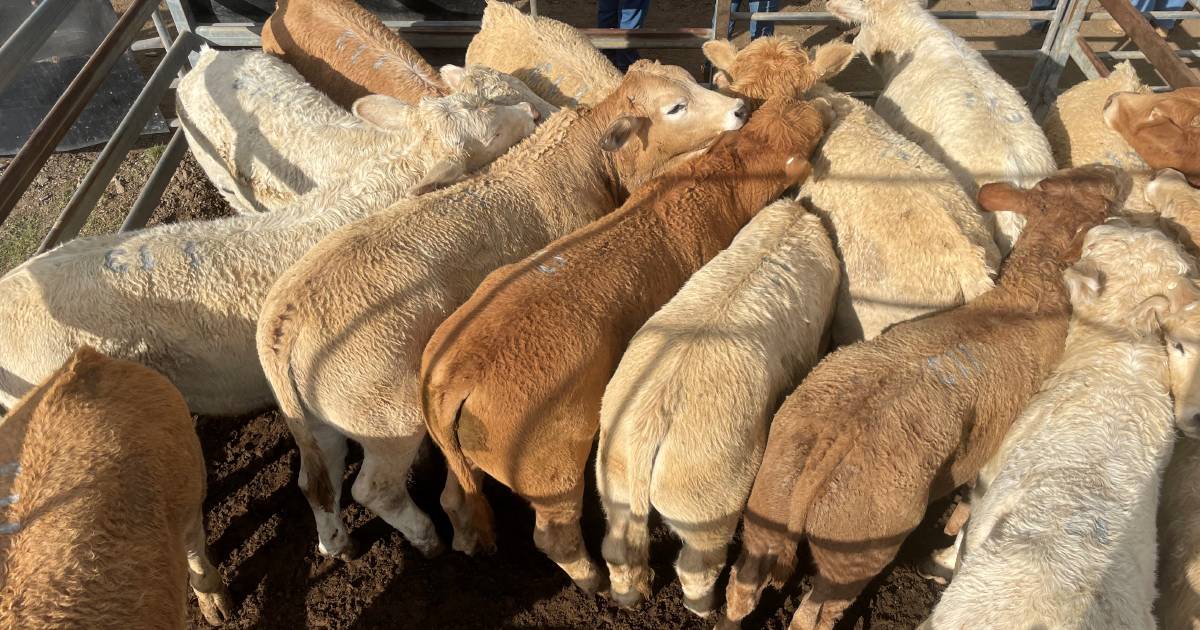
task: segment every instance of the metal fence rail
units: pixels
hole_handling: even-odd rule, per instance
[[[1105,11],[1086,14],[1087,19],[1093,21],[1116,21],[1139,50],[1129,51],[1095,51],[1080,31],[1080,25],[1067,35],[1065,42],[1069,47],[1071,58],[1087,78],[1091,79],[1107,76],[1109,71],[1104,61],[1148,60],[1165,82],[1165,86],[1151,86],[1156,89],[1184,87],[1200,85],[1200,79],[1195,72],[1184,63],[1182,59],[1200,59],[1200,49],[1177,50],[1155,32],[1146,17],[1169,20],[1200,20],[1200,0],[1188,0],[1193,10],[1179,11],[1153,11],[1139,14],[1127,1],[1099,0]],[[1090,0],[1074,0],[1086,6]]]
[[[217,46],[259,47],[261,24],[198,24],[186,0],[165,0],[179,37],[174,38],[152,0],[135,0],[0,177],[0,224],[5,219],[96,90],[148,17],[152,18],[158,38],[137,43],[139,47],[161,47],[168,52],[74,194],[38,251],[44,251],[76,236],[153,111],[177,75],[182,75],[202,41]],[[1037,60],[1025,92],[1035,113],[1042,115],[1058,92],[1058,84],[1069,59],[1074,59],[1089,77],[1107,72],[1101,59],[1150,58],[1172,85],[1195,84],[1196,77],[1179,58],[1200,58],[1200,50],[1171,51],[1153,32],[1144,18],[1128,5],[1128,0],[1101,0],[1108,12],[1089,12],[1089,0],[1062,0],[1055,10],[1025,11],[933,11],[941,20],[1044,20],[1050,25],[1039,49],[981,50],[988,58],[1032,58]],[[598,48],[695,48],[727,31],[730,22],[752,20],[785,23],[829,24],[838,21],[828,12],[755,13],[730,10],[731,0],[714,0],[711,24],[703,27],[632,31],[609,29],[581,29]],[[63,17],[72,0],[45,0],[0,48],[0,88],[18,72]],[[188,148],[183,134],[177,128],[121,227],[121,232],[145,226]],[[417,48],[465,48],[480,22],[386,21]],[[1081,24],[1087,21],[1117,20],[1142,50],[1095,53],[1080,34]],[[1151,12],[1152,16],[1167,19],[1198,19],[1200,11]],[[536,15],[537,0],[530,0],[530,11]],[[1200,0],[1189,0],[1193,8],[1200,7]],[[857,97],[871,96],[869,92],[856,92]]]

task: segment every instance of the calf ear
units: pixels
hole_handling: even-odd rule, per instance
[[[1103,273],[1094,265],[1088,262],[1081,262],[1065,270],[1063,278],[1069,292],[1072,304],[1076,305],[1091,302],[1098,298],[1103,291],[1105,280]]]
[[[452,92],[458,92],[461,88],[467,72],[464,67],[448,64],[441,67],[439,71],[443,81]]]
[[[847,67],[856,54],[855,46],[842,41],[834,41],[816,47],[812,52],[814,70],[819,81],[825,81],[838,74]]]
[[[384,95],[367,95],[356,100],[352,106],[352,111],[355,116],[372,125],[382,129],[395,129],[407,127],[410,122],[410,118],[413,108],[409,105],[392,97]]]
[[[461,161],[453,158],[443,158],[431,168],[422,180],[410,188],[407,194],[412,198],[452,184],[462,179],[465,174],[465,167]]]
[[[732,81],[728,73],[722,70],[718,70],[714,73],[713,80],[714,86],[719,90],[725,90],[731,85]]]
[[[1167,297],[1160,295],[1156,295],[1145,299],[1134,309],[1130,323],[1136,331],[1156,331],[1161,329],[1163,320],[1170,311],[1170,303]]]
[[[615,152],[624,146],[632,137],[643,129],[646,123],[646,119],[629,115],[623,115],[614,121],[602,136],[600,144],[601,149],[607,152]]]
[[[728,40],[722,39],[707,41],[702,47],[703,54],[715,67],[721,70],[728,70],[734,61],[738,51],[733,43]]]
[[[977,197],[978,204],[984,211],[993,212],[1009,211],[1027,215],[1027,192],[1006,182],[994,182],[986,184],[980,188]]]

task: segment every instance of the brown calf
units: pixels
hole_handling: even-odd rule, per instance
[[[1191,87],[1162,94],[1144,94],[1133,92],[1121,92],[1112,95],[1103,108],[1104,123],[1119,133],[1150,167],[1156,170],[1170,168],[1183,172],[1193,185],[1200,185],[1200,88]]]
[[[597,431],[602,394],[633,334],[692,274],[722,249],[757,211],[810,172],[808,158],[825,129],[821,115],[810,105],[788,99],[771,100],[738,132],[726,133],[705,154],[670,170],[633,195],[618,211],[552,243],[539,253],[491,273],[471,298],[439,327],[426,348],[422,362],[422,400],[430,434],[446,455],[451,469],[442,501],[455,526],[455,548],[471,551],[477,542],[488,547],[494,544],[490,512],[480,492],[479,471],[484,471],[530,501],[537,513],[535,544],[589,592],[599,587],[602,578],[583,547],[579,524],[586,461]]]
[[[275,11],[264,24],[261,37],[263,50],[284,59],[315,87],[348,110],[357,98],[371,94],[383,94],[411,104],[417,104],[421,97],[443,97],[450,91],[435,71],[410,45],[383,24],[379,18],[353,0],[279,0]]]
[[[226,620],[233,610],[220,576],[207,557],[202,509],[205,488],[205,467],[192,419],[181,395],[163,375],[138,364],[108,358],[85,346],[74,354],[63,367],[19,401],[0,426],[0,536],[0,627],[29,630],[40,628],[184,628],[187,595],[184,587],[189,578],[205,618],[214,625]]]
[[[1026,192],[1004,183],[987,184],[978,192],[980,205],[990,211],[1017,211],[1029,221],[1002,271],[997,287],[965,305],[929,317],[900,324],[872,340],[845,347],[826,358],[787,400],[773,419],[765,454],[746,509],[742,551],[728,583],[726,625],[749,614],[768,580],[780,586],[793,573],[799,539],[807,536],[818,574],[791,623],[792,629],[831,628],[868,582],[894,559],[899,546],[925,515],[928,504],[973,478],[998,447],[1009,427],[1062,353],[1071,308],[1061,272],[1078,257],[1084,231],[1102,222],[1121,200],[1115,169],[1094,167],[1059,172]]]

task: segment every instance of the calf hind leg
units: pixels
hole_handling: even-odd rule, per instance
[[[438,556],[444,549],[429,518],[412,500],[407,490],[407,481],[410,468],[424,435],[419,433],[413,436],[363,440],[364,456],[362,467],[352,488],[354,498],[397,530],[426,557]]]
[[[613,598],[621,607],[633,607],[649,596],[654,575],[648,564],[648,525],[646,515],[634,515],[630,509],[627,495],[622,496],[621,489],[609,484],[604,497],[605,508],[608,519],[608,527],[602,548],[602,553],[608,567]]]
[[[450,519],[453,529],[452,549],[471,555],[481,550],[486,553],[494,553],[495,543],[489,519],[487,523],[481,523],[472,502],[481,501],[486,502],[486,498],[479,496],[470,496],[462,486],[453,472],[448,471],[445,486],[440,498],[441,506]],[[475,468],[472,472],[475,488],[482,489],[482,472]]]
[[[536,514],[534,538],[537,547],[564,570],[577,586],[589,593],[600,593],[606,586],[604,577],[593,560],[589,557],[583,542],[580,526],[581,508],[580,497],[571,500],[549,503],[532,503]]]
[[[232,619],[234,609],[231,598],[222,580],[220,573],[212,564],[207,553],[207,544],[202,510],[197,510],[195,515],[190,521],[185,536],[185,546],[187,554],[190,586],[196,594],[200,610],[206,621],[212,625],[219,625]]]
[[[728,544],[732,537],[738,520],[738,514],[715,523],[669,523],[673,530],[680,536],[684,544],[676,563],[676,571],[682,587],[685,607],[693,613],[703,618],[710,617],[716,608],[715,585],[725,565]]]
[[[347,439],[333,427],[316,421],[308,421],[308,426],[321,453],[317,454],[306,453],[305,448],[301,445],[301,467],[298,484],[308,500],[314,515],[319,537],[318,550],[322,555],[348,561],[357,557],[359,550],[340,515],[342,486],[345,473],[345,463],[348,447]],[[310,475],[322,474],[320,469],[312,470],[322,463],[329,481],[331,492],[331,505],[326,505],[311,489]]]

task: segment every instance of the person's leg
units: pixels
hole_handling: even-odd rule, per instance
[[[752,21],[750,25],[751,40],[764,36],[771,36],[774,32],[774,22],[760,22]],[[778,0],[751,0],[749,3],[751,12],[778,12]]]
[[[743,0],[731,0],[730,12],[737,12],[742,10]],[[726,39],[733,39],[735,21],[731,18],[728,23],[726,37]]]
[[[612,10],[615,20],[601,9],[599,18],[609,18],[610,22],[615,21],[615,25],[600,24],[600,28],[617,28],[629,30],[641,29],[650,0],[607,0],[606,4],[616,6]],[[608,50],[604,52],[621,72],[624,72],[641,57],[635,49],[625,49],[623,50]]]
[[[1156,10],[1165,11],[1178,11],[1185,10],[1187,6],[1187,0],[1159,0],[1156,4]],[[1179,20],[1152,20],[1153,24],[1163,30],[1168,32],[1175,28]]]
[[[619,0],[597,0],[597,28],[619,28]]]
[[[1057,4],[1057,0],[1032,0],[1031,5],[1031,10],[1039,11],[1044,10],[1053,10]],[[1031,29],[1038,31],[1044,32],[1048,29],[1049,21],[1031,20],[1030,25]]]

